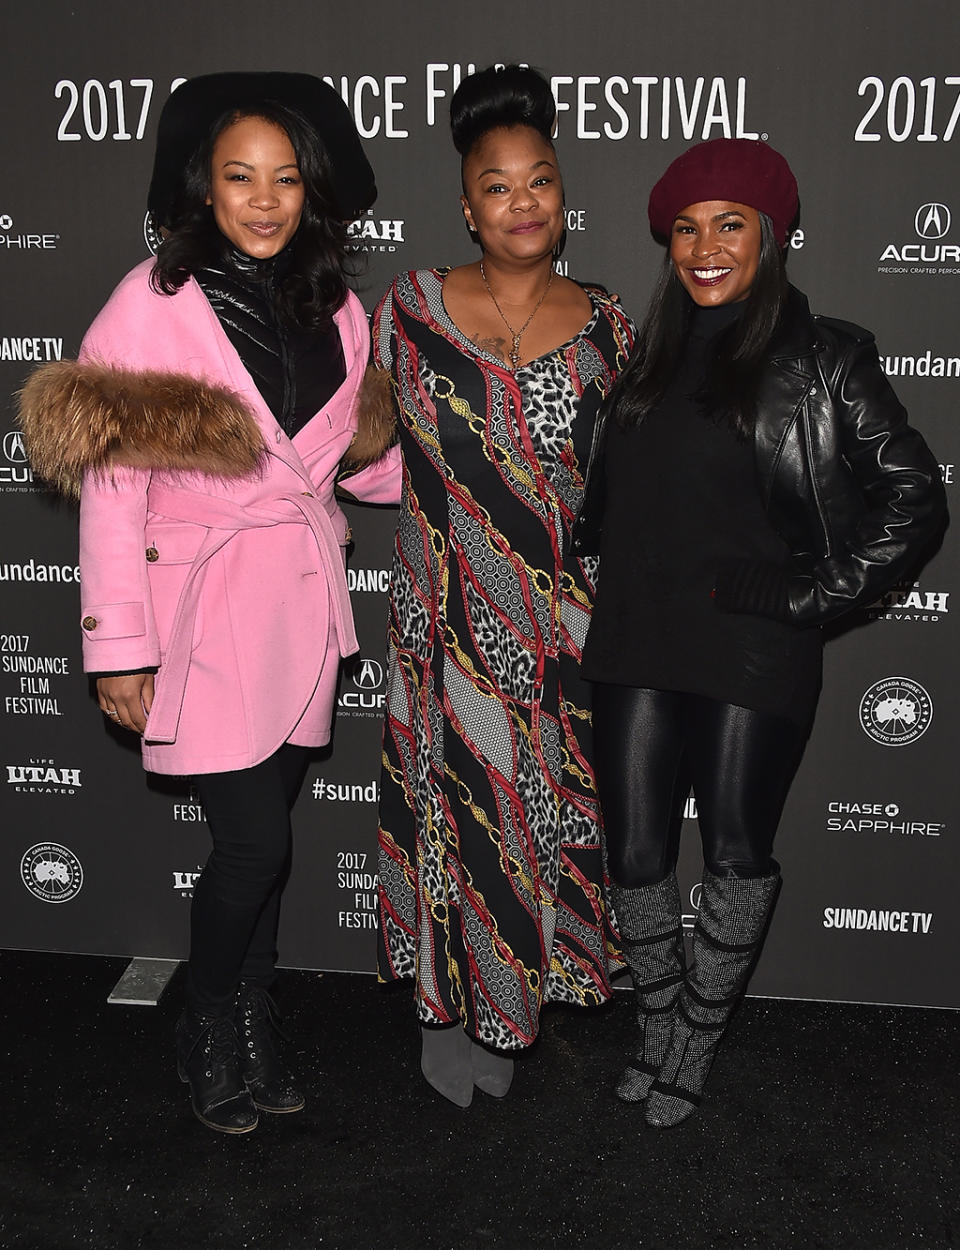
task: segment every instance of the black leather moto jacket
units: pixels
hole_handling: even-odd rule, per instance
[[[946,522],[945,495],[937,462],[908,418],[881,369],[873,335],[856,325],[810,314],[806,296],[792,287],[768,354],[768,362],[759,393],[754,437],[756,464],[762,498],[771,523],[793,553],[785,572],[789,620],[798,625],[818,625],[877,598],[908,571]],[[599,554],[605,500],[604,427],[611,405],[609,398],[599,412],[587,470],[584,500],[573,527],[570,552],[576,555]]]

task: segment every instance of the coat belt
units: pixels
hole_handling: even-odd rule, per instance
[[[342,551],[332,520],[322,501],[307,494],[283,493],[251,506],[242,506],[230,501],[159,483],[150,486],[147,508],[167,519],[202,526],[208,531],[195,556],[179,598],[161,671],[163,675],[149,717],[144,737],[150,742],[173,743],[176,739],[191,658],[197,610],[209,560],[243,530],[286,524],[306,524],[316,540],[327,581],[340,654],[343,658],[358,650]]]

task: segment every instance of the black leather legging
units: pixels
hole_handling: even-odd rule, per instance
[[[676,865],[684,799],[693,785],[706,867],[716,876],[760,876],[772,871],[772,845],[786,797],[800,761],[810,726],[692,694],[597,683],[594,688],[593,715],[597,781],[603,814],[610,873],[617,885],[632,888],[661,881]]]
[[[191,1009],[212,1016],[231,1010],[240,979],[268,987],[273,980],[281,893],[289,870],[291,846],[290,811],[304,777],[308,756],[307,749],[286,744],[273,755],[254,767],[229,772],[197,775],[191,778],[202,801],[214,847],[195,886],[191,911],[191,937],[186,998]]]

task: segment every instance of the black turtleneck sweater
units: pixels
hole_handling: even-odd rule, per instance
[[[752,560],[783,566],[789,549],[765,516],[756,475],[752,439],[739,437],[726,420],[715,420],[695,398],[705,380],[713,336],[729,326],[743,310],[736,304],[710,309],[695,308],[682,364],[660,403],[635,427],[624,429],[614,420],[607,431],[605,463],[606,491],[598,596],[581,668],[590,680],[656,689],[685,691],[806,723],[814,710],[820,683],[821,642],[819,630],[801,630],[763,617],[718,612],[711,594],[718,569],[729,561]]]
[[[335,325],[325,332],[300,328],[281,320],[276,310],[276,291],[291,266],[289,248],[272,258],[259,261],[230,246],[219,261],[198,271],[195,277],[214,310],[224,330],[279,425],[291,438],[327,403],[345,379],[345,364],[339,333]]]

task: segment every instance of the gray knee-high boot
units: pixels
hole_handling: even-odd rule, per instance
[[[661,1070],[651,1087],[645,1107],[645,1118],[652,1127],[665,1128],[681,1123],[695,1110],[724,1030],[744,991],[760,947],[780,884],[779,872],[757,878],[716,877],[705,869],[698,918],[694,930],[693,959],[677,999],[671,1038]]]
[[[616,1096],[630,1103],[644,1100],[665,1058],[673,1022],[673,1008],[683,979],[684,957],[679,890],[675,874],[671,873],[660,882],[634,889],[611,885],[611,896],[622,939],[624,954],[632,975],[637,1001],[637,1018],[640,1031],[639,1044],[635,1060],[624,1069],[615,1086]]]

